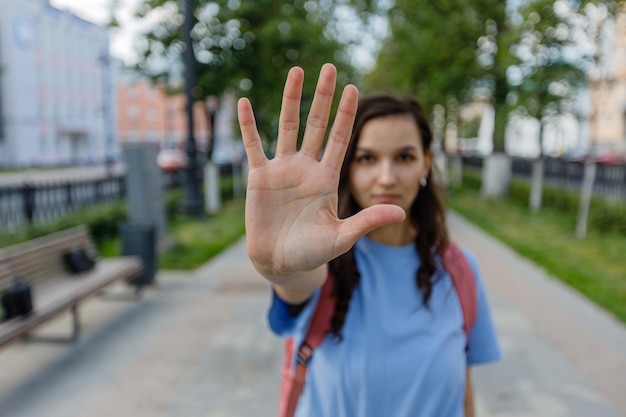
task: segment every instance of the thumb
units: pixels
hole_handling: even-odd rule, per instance
[[[403,221],[406,217],[404,210],[399,206],[388,204],[382,204],[369,207],[344,220],[340,227],[339,235],[337,241],[337,248],[342,254],[350,249],[359,238],[379,227],[389,224]]]

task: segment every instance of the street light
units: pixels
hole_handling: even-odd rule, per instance
[[[200,194],[198,176],[197,152],[194,131],[193,104],[194,104],[193,89],[195,85],[195,57],[193,51],[193,46],[191,37],[191,33],[193,26],[193,0],[181,0],[181,4],[184,10],[184,23],[182,29],[182,35],[185,45],[184,55],[185,79],[186,110],[188,125],[188,134],[186,143],[187,163],[183,169],[184,189],[184,195],[179,207],[180,211],[191,215],[195,217],[204,217],[204,206]]]

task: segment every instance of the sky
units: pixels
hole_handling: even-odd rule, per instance
[[[132,18],[134,7],[142,0],[119,0],[119,7],[116,14],[121,28],[111,33],[110,44],[110,52],[112,56],[122,60],[128,64],[134,62],[133,44],[134,46],[134,36],[141,27],[140,22]],[[110,8],[111,0],[50,0],[51,5],[57,8],[70,11],[72,13],[88,21],[102,25],[106,24],[110,19]]]

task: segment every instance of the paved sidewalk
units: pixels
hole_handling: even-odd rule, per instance
[[[479,260],[482,276],[487,287],[505,359],[498,364],[475,368],[474,379],[478,398],[478,417],[626,417],[626,328],[604,312],[575,292],[499,243],[459,216],[451,215],[450,220],[451,233],[458,242],[472,250]]]
[[[83,337],[78,344],[25,343],[14,344],[0,352],[0,417],[180,417],[275,416],[282,344],[268,332],[265,325],[264,314],[270,289],[252,269],[245,251],[245,243],[241,241],[206,265],[193,273],[163,272],[157,276],[158,289],[148,289],[140,300],[131,299],[132,290],[124,285],[116,286],[104,296],[91,299],[82,306]],[[70,333],[70,316],[53,323],[44,330],[45,335],[66,335]]]
[[[159,272],[158,287],[147,291],[140,300],[132,300],[132,291],[123,285],[108,290],[104,296],[92,299],[81,308],[85,334],[79,343],[16,343],[0,351],[0,417],[127,417],[199,417],[275,416],[282,344],[266,330],[265,311],[268,301],[268,287],[251,267],[245,252],[245,242],[241,241],[193,273]],[[626,328],[589,303],[457,216],[452,215],[450,221],[453,237],[474,252],[479,260],[493,309],[505,357],[499,364],[476,368],[474,372],[478,413],[482,417],[626,417]],[[45,327],[40,334],[54,336],[70,334],[69,314]]]

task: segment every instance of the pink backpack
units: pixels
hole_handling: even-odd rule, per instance
[[[334,313],[336,300],[333,296],[334,284],[334,278],[329,276],[322,288],[319,300],[312,317],[308,332],[303,342],[298,349],[296,367],[292,370],[292,361],[294,350],[294,343],[292,338],[287,338],[285,342],[284,357],[280,390],[278,417],[293,417],[295,413],[297,404],[303,389],[308,364],[313,354],[313,350],[321,344],[330,329],[330,323]],[[450,242],[444,253],[442,261],[444,267],[450,275],[459,298],[464,320],[464,331],[467,337],[476,319],[477,311],[477,295],[475,278],[468,262],[461,250],[455,243]]]

